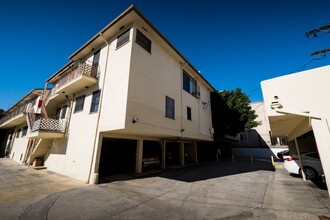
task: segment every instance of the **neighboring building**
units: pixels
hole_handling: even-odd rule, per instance
[[[330,94],[330,66],[324,66],[324,67],[313,69],[268,80],[261,82],[262,89],[267,113],[269,118],[270,126],[273,136],[284,136],[288,137],[289,147],[291,154],[301,153],[305,152],[318,150],[327,182],[328,189],[330,189],[330,135],[329,130],[330,110],[330,105],[327,99],[327,95]]]
[[[279,137],[272,137],[268,117],[266,111],[264,102],[254,102],[250,104],[251,109],[254,110],[257,117],[255,121],[261,122],[261,124],[254,128],[248,131],[242,132],[233,139],[237,142],[233,142],[232,146],[237,147],[263,148],[274,147],[272,148],[279,147],[287,147],[287,139],[285,136]]]
[[[257,116],[258,117],[254,120],[262,123],[254,128],[248,131],[242,132],[232,139],[231,145],[232,147],[232,153],[237,155],[262,156],[266,157],[271,156],[276,156],[277,152],[281,151],[288,148],[286,136],[278,136],[272,137],[270,128],[269,121],[264,102],[254,102],[250,104],[251,109],[254,110]]]
[[[27,146],[29,141],[26,137],[28,133],[28,126],[26,120],[26,112],[31,111],[38,113],[37,108],[41,106],[40,97],[43,95],[44,91],[43,89],[35,89],[30,92],[13,106],[7,110],[4,116],[0,120],[0,127],[5,134],[6,132],[5,139],[0,140],[1,147],[4,151],[4,156],[8,156],[14,160],[19,161],[26,161],[25,154],[26,156]],[[44,92],[49,92],[47,90]]]
[[[27,164],[31,164],[37,158],[42,158],[46,167],[50,170],[91,183],[96,183],[100,177],[122,172],[142,172],[143,164],[158,163],[163,169],[168,165],[185,165],[185,155],[189,154],[190,161],[197,162],[197,141],[212,141],[213,135],[210,101],[210,92],[216,91],[204,78],[168,41],[135,6],[131,6],[68,58],[71,61],[46,80],[46,84],[53,86],[50,92],[40,97],[44,100],[41,106],[34,111],[28,111],[23,125],[28,124],[29,131],[24,142],[20,144],[21,149],[30,149],[27,154],[22,156],[28,158]],[[23,161],[15,156],[12,148],[10,156],[17,161]],[[2,121],[0,128],[12,128],[3,126],[8,122]]]

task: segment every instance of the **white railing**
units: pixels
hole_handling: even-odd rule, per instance
[[[64,133],[66,130],[66,119],[58,119],[45,118],[41,117],[41,118],[35,120],[31,129],[32,132],[39,131],[50,131]]]

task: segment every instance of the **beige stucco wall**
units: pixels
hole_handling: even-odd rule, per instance
[[[201,96],[200,100],[182,89],[183,65],[169,52],[158,42],[156,38],[146,32],[142,32],[152,41],[152,51],[150,53],[134,42],[132,46],[132,51],[127,103],[127,110],[125,127],[128,133],[134,133],[148,136],[171,137],[180,137],[194,139],[211,140],[210,129],[212,127],[210,101],[210,92],[197,78],[196,80],[200,88]],[[175,119],[170,119],[165,117],[165,97],[168,96],[175,100]],[[192,120],[187,120],[187,105],[192,109]],[[139,123],[132,123],[133,116],[139,118]],[[205,109],[202,108],[201,102],[207,103]],[[195,76],[191,71],[186,70],[191,76]]]
[[[319,115],[330,118],[330,110],[329,112],[330,103],[324,100],[329,93],[330,95],[330,89],[329,85],[330,81],[330,66],[317,68],[272,79],[261,82],[262,90],[267,113],[270,116],[274,116],[278,115],[276,112],[271,110],[270,106],[271,102],[275,101],[274,96],[278,96],[278,100],[282,105],[284,110],[293,110],[299,112],[309,112],[314,115]]]
[[[99,112],[95,113],[90,113],[90,109],[91,105],[93,92],[98,90],[101,86],[103,81],[106,61],[107,47],[103,47],[100,52],[100,59],[99,63],[100,69],[100,75],[98,84],[92,87],[85,89],[74,95],[70,94],[68,101],[60,104],[57,106],[69,105],[66,113],[66,117],[69,121],[66,137],[62,139],[54,139],[50,148],[44,158],[45,160],[44,165],[50,170],[84,181],[88,181],[89,172],[91,164],[94,143],[97,132],[96,127],[98,115]],[[74,112],[75,104],[75,98],[80,96],[85,95],[84,107],[82,111]],[[88,60],[92,61],[94,55],[91,55]]]
[[[15,129],[15,133],[13,138],[15,138],[12,147],[10,157],[11,158],[16,161],[18,162],[22,162],[24,159],[25,154],[27,145],[28,143],[28,138],[25,136],[22,137],[22,130],[25,125],[21,125],[23,126],[19,126]],[[20,137],[16,137],[16,136],[18,129],[21,129],[19,136]]]

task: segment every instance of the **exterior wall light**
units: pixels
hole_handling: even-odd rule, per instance
[[[139,120],[139,118],[135,117],[133,117],[132,122],[133,123],[137,123]]]

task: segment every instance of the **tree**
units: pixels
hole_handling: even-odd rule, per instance
[[[5,112],[3,109],[0,109],[0,118],[2,118],[4,116]]]
[[[261,124],[261,122],[254,121],[257,117],[254,110],[249,106],[250,100],[246,94],[241,91],[241,88],[237,88],[231,91],[225,90],[224,91],[211,93],[211,102],[212,110],[213,126],[215,130],[215,134],[214,135],[216,139],[225,135],[236,136],[237,134],[246,130],[250,130],[255,127]]]

